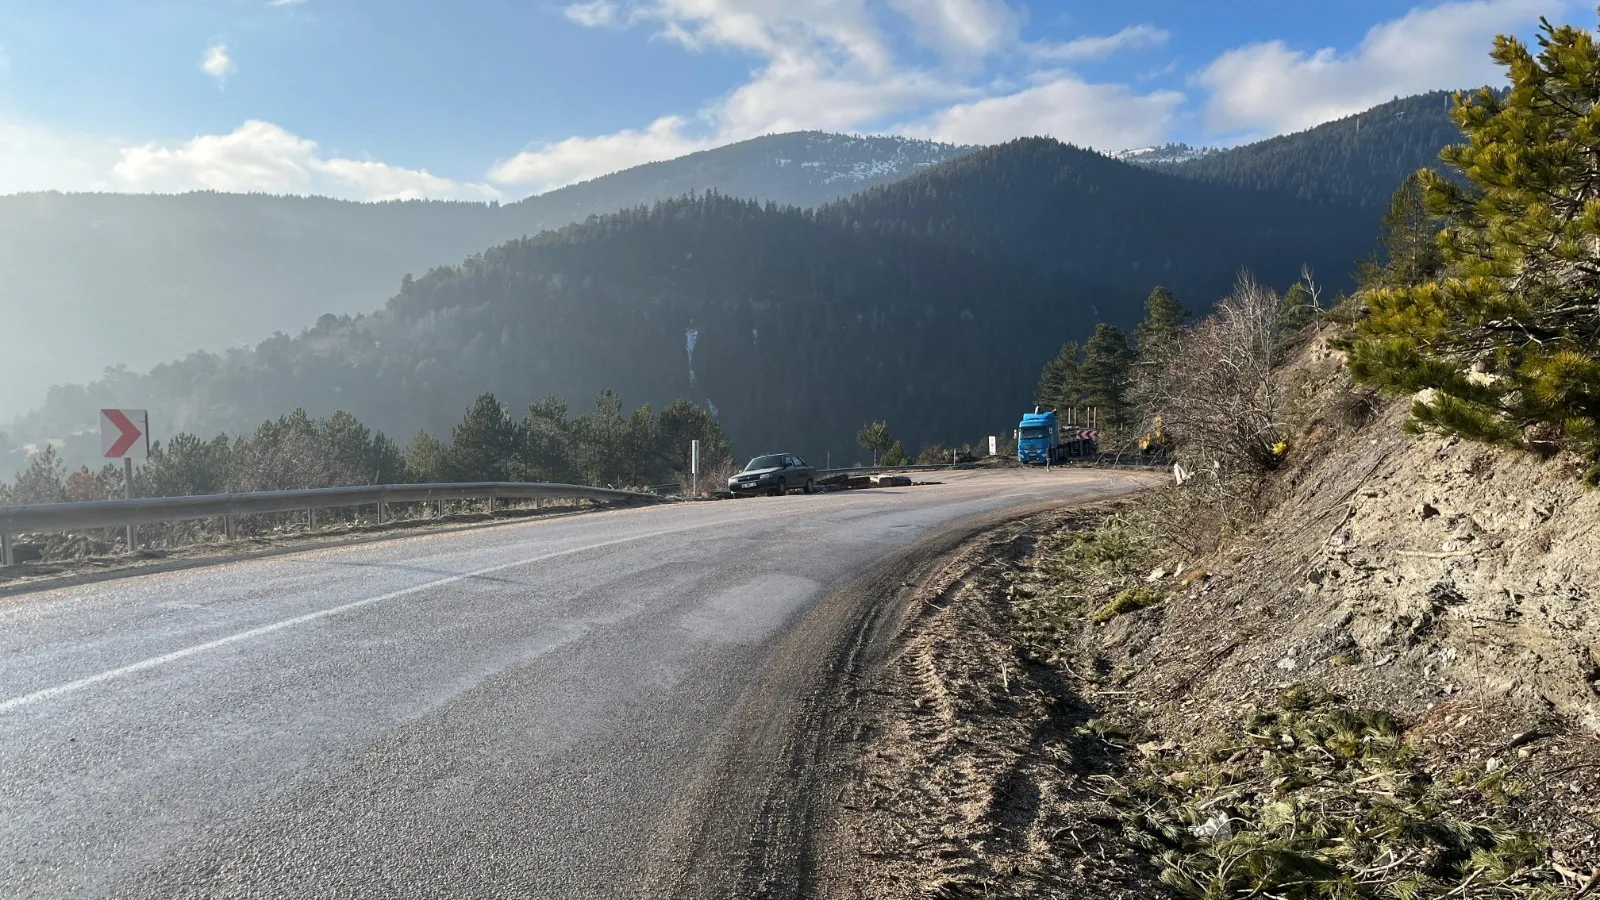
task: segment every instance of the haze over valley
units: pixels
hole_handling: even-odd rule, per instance
[[[709,402],[723,415],[737,446],[766,446],[804,432],[820,452],[850,452],[850,422],[889,397],[909,441],[982,433],[997,427],[982,411],[1000,407],[1063,338],[1085,338],[1098,320],[1131,327],[1152,284],[1164,284],[1193,308],[1216,298],[1243,267],[1285,284],[1306,264],[1334,291],[1348,286],[1353,261],[1375,247],[1379,213],[1405,174],[1433,163],[1454,131],[1444,92],[1403,99],[1302,132],[1182,161],[1132,164],[1045,139],[980,149],[901,139],[806,133],[767,137],[651,164],[505,205],[413,200],[372,204],[316,198],[191,192],[177,195],[35,194],[0,198],[0,228],[24,329],[6,331],[7,359],[15,362],[13,444],[63,440],[74,460],[90,454],[97,409],[138,404],[150,408],[157,434],[246,430],[298,406],[319,417],[341,409],[395,436],[444,431],[478,391],[492,390],[516,407],[549,393],[580,409],[603,387],[618,390],[627,403]],[[36,403],[23,398],[48,375],[114,365],[116,371],[59,385]],[[282,331],[263,343],[238,336]]]

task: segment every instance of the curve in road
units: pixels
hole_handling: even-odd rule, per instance
[[[1042,505],[1086,501],[1136,490],[1148,481],[1126,473],[1060,470],[951,475],[945,485],[623,510],[318,550],[31,594],[0,610],[0,895],[8,897],[615,897],[662,891],[702,895],[782,869],[753,863],[771,810],[725,808],[767,799],[797,738],[788,733],[807,696],[805,657],[821,660],[863,626],[826,603],[870,572],[892,572],[913,545]],[[745,788],[717,797],[731,769]],[[721,799],[724,825],[706,825]]]

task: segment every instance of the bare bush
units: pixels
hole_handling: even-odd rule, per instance
[[[1219,302],[1211,315],[1183,331],[1157,363],[1144,369],[1138,386],[1143,407],[1157,417],[1178,452],[1178,458],[1196,471],[1220,472],[1225,477],[1242,476],[1257,477],[1277,466],[1282,454],[1284,397],[1276,370],[1281,352],[1279,311],[1282,301],[1277,293],[1242,272],[1232,294]]]
[[[699,497],[727,489],[729,481],[733,475],[740,471],[740,466],[728,456],[712,462],[702,461],[701,471],[696,477],[686,470],[677,474],[680,492],[684,496],[691,495],[691,485],[697,485]]]
[[[1286,315],[1284,298],[1242,272],[1232,293],[1217,304],[1212,314],[1182,331],[1140,366],[1135,385],[1138,400],[1152,420],[1152,431],[1164,434],[1172,449],[1177,483],[1156,499],[1149,526],[1172,545],[1203,553],[1250,520],[1259,501],[1264,475],[1279,466],[1286,448],[1287,389],[1278,370],[1291,345],[1284,336],[1304,329],[1298,315]],[[1299,288],[1294,303],[1306,303],[1305,295],[1315,296],[1315,286]]]

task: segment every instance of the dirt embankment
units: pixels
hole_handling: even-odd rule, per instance
[[[1565,897],[1600,891],[1600,491],[1583,492],[1569,463],[1492,450],[1465,442],[1404,434],[1404,405],[1356,403],[1338,353],[1313,345],[1293,374],[1303,423],[1257,521],[1237,523],[1219,550],[1186,552],[1145,538],[1139,522],[1168,498],[1159,491],[1120,511],[1089,509],[996,532],[969,552],[966,573],[949,589],[919,602],[888,661],[857,686],[860,722],[835,774],[838,789],[815,852],[825,897],[1068,897],[1231,896],[1238,878],[1291,887],[1278,896],[1308,896],[1306,884],[1341,886],[1321,896]]]
[[[1146,897],[1156,874],[1120,837],[1118,818],[1089,777],[1116,768],[1106,746],[1076,732],[1097,714],[1061,668],[1031,658],[1018,641],[1015,623],[1003,601],[1007,585],[1045,537],[1062,528],[1092,527],[1105,510],[1093,507],[1030,518],[995,529],[956,553],[942,574],[912,597],[897,648],[882,667],[854,686],[854,714],[847,747],[837,749],[815,835],[816,895],[827,898],[996,897]]]

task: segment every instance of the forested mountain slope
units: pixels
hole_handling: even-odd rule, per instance
[[[1333,286],[1343,286],[1356,258],[1368,251],[1376,233],[1376,218],[1359,209],[1323,205],[1176,177],[1163,170],[1132,165],[1048,139],[1029,138],[982,150],[919,175],[842,200],[819,211],[819,216],[845,229],[921,234],[937,242],[964,248],[988,247],[1019,263],[1040,267],[1063,279],[1076,298],[1104,307],[1103,318],[1117,324],[1131,324],[1127,316],[1158,282],[1176,290],[1191,307],[1203,308],[1228,291],[1240,266],[1273,283],[1288,283],[1305,263]]]
[[[1098,319],[1131,325],[1152,285],[1163,282],[1194,308],[1208,305],[1244,266],[1275,282],[1293,279],[1303,261],[1336,277],[1372,244],[1364,215],[1176,178],[1047,140],[1033,138],[976,153],[905,181],[810,212],[704,194],[632,210],[504,245],[413,279],[378,313],[353,318],[328,315],[298,337],[279,336],[250,351],[196,355],[143,376],[123,372],[88,387],[53,391],[47,407],[19,421],[14,438],[56,437],[91,428],[98,406],[148,405],[156,432],[238,430],[297,406],[319,416],[341,407],[390,435],[445,429],[478,391],[492,390],[515,407],[552,392],[580,408],[602,387],[614,388],[629,404],[687,398],[715,407],[738,452],[782,447],[844,454],[860,422],[887,416],[905,442],[976,440],[1009,429],[1030,394],[1039,367],[1065,338],[1084,337]]]
[[[1462,142],[1461,130],[1449,119],[1452,92],[1438,91],[1391,101],[1358,114],[1303,131],[1205,155],[1161,167],[1164,171],[1201,181],[1255,190],[1281,192],[1302,199],[1359,206],[1380,212],[1406,176],[1423,167],[1439,167],[1439,152],[1445,145]]]
[[[252,345],[277,330],[296,331],[322,314],[366,312],[379,307],[402,275],[452,263],[493,244],[644,203],[707,189],[801,206],[817,206],[863,188],[891,181],[966,152],[963,148],[898,138],[857,138],[813,132],[764,137],[666,162],[650,164],[506,205],[441,202],[356,203],[313,197],[195,193],[180,195],[76,194],[45,193],[0,197],[0,374],[0,421],[39,404],[49,384],[93,379],[105,367],[121,364],[141,369],[200,350]]]

